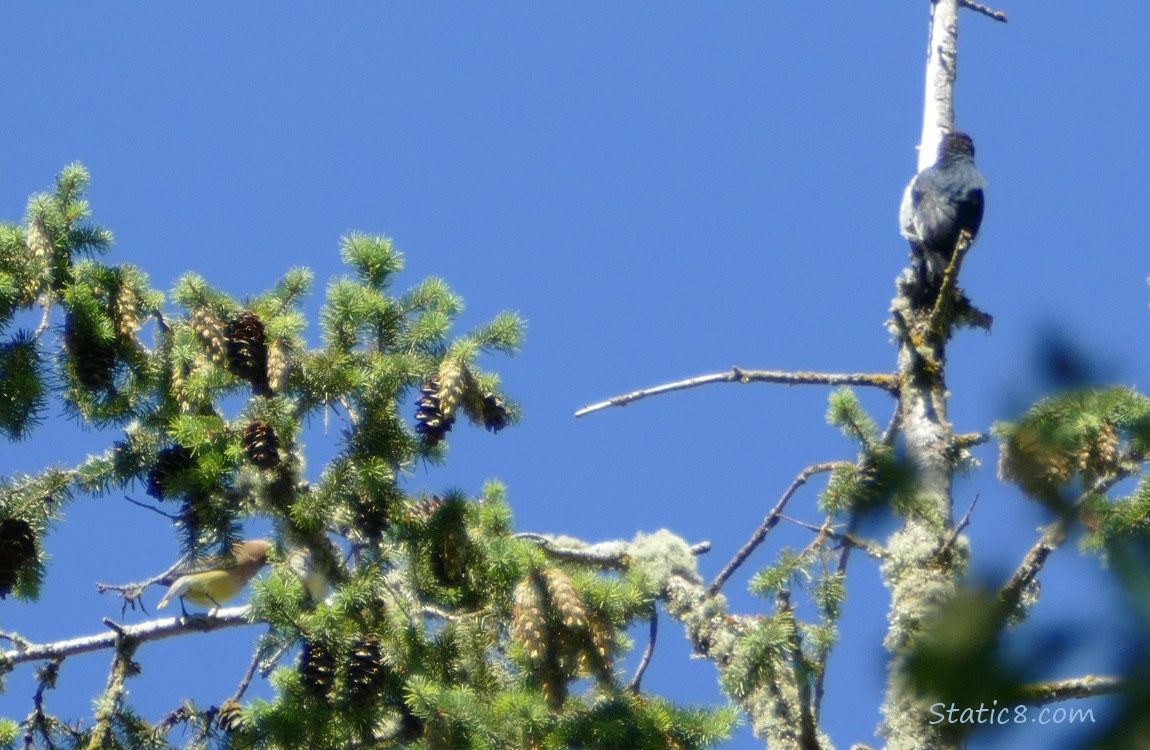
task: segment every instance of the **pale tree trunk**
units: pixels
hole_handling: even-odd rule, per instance
[[[943,740],[936,726],[930,726],[929,700],[918,694],[901,675],[905,656],[918,638],[923,618],[953,596],[964,564],[943,551],[954,547],[947,543],[953,522],[951,490],[954,470],[955,434],[947,416],[945,373],[945,347],[950,327],[940,330],[930,321],[932,311],[916,309],[902,287],[891,308],[896,320],[893,330],[899,341],[900,411],[907,456],[915,470],[919,512],[911,515],[888,542],[889,559],[881,569],[892,600],[885,646],[893,654],[880,732],[887,738],[886,750],[938,749],[957,747]],[[953,95],[957,60],[957,21],[959,0],[936,0],[933,5],[927,68],[922,132],[918,158],[918,171],[933,164],[944,133],[954,129]]]
[[[919,147],[918,172],[933,164],[942,135],[954,129],[954,86],[957,70],[957,46],[958,0],[939,0],[933,4],[927,62],[922,134]]]

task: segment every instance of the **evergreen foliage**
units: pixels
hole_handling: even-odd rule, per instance
[[[42,572],[45,537],[73,497],[140,487],[178,518],[176,530],[189,557],[231,549],[244,519],[260,516],[273,522],[277,544],[272,572],[254,583],[249,616],[271,626],[257,647],[265,660],[298,654],[271,674],[277,697],[245,704],[233,697],[204,708],[187,702],[169,716],[153,722],[133,712],[126,685],[139,670],[129,639],[118,644],[108,689],[97,701],[93,725],[78,728],[45,714],[29,732],[55,747],[170,748],[184,726],[191,746],[241,748],[703,748],[727,736],[737,717],[730,709],[698,710],[629,690],[616,666],[630,646],[625,630],[651,612],[655,595],[648,577],[637,569],[555,557],[535,539],[517,537],[502,486],[491,482],[477,498],[453,489],[431,497],[410,497],[403,478],[422,462],[444,461],[447,433],[461,415],[495,433],[516,421],[517,408],[500,389],[499,377],[479,364],[484,353],[514,353],[522,341],[523,321],[507,312],[465,334],[452,333],[463,302],[441,279],[431,278],[402,293],[392,290],[404,259],[388,238],[354,233],[340,241],[349,274],[330,283],[320,317],[321,346],[308,347],[300,304],[313,287],[311,272],[292,268],[270,291],[238,300],[191,272],[181,278],[167,299],[136,268],[99,261],[112,236],[88,220],[85,169],[75,164],[64,171],[54,192],[33,197],[23,223],[0,225],[0,425],[10,439],[30,439],[49,397],[60,398],[83,424],[113,433],[110,448],[75,467],[0,481],[0,594],[35,600]],[[336,456],[316,474],[307,477],[299,433],[309,419],[334,413],[344,418]],[[335,588],[320,601],[293,559],[313,565]],[[34,332],[15,327],[38,312],[44,321]],[[52,661],[42,682],[55,681]]]

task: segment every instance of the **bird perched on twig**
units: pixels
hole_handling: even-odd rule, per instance
[[[187,565],[178,566],[160,582],[171,586],[156,607],[164,608],[172,598],[178,598],[185,615],[184,604],[185,600],[201,606],[217,608],[224,602],[236,597],[253,577],[267,564],[271,542],[267,540],[241,540],[233,546],[231,558],[215,556],[193,561]]]
[[[983,216],[985,179],[974,164],[974,146],[971,138],[963,132],[952,132],[944,135],[940,144],[936,163],[916,174],[906,189],[900,208],[900,231],[910,242],[913,262],[919,284],[926,296],[936,293],[947,267],[963,234],[973,241],[977,235]]]

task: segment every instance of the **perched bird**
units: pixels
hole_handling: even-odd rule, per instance
[[[215,556],[199,560],[178,568],[161,582],[171,586],[156,607],[164,608],[172,598],[179,598],[182,611],[185,600],[201,606],[217,608],[223,603],[237,596],[252,578],[266,565],[271,542],[267,540],[242,540],[233,546],[231,558]]]
[[[952,132],[944,135],[940,144],[936,163],[916,174],[906,189],[900,208],[900,227],[902,235],[909,240],[914,264],[920,283],[927,290],[937,290],[962,234],[966,233],[972,242],[977,235],[983,217],[985,180],[974,164],[974,147],[971,138],[963,132]]]

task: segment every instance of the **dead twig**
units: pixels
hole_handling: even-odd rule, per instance
[[[1030,684],[1022,687],[1022,700],[1030,704],[1040,705],[1067,700],[1087,698],[1115,693],[1124,689],[1125,685],[1119,677],[1087,675],[1081,677]]]
[[[649,622],[649,631],[647,644],[640,662],[632,679],[629,684],[629,689],[637,695],[640,691],[641,680],[652,659],[657,639],[658,631],[658,610],[653,602]]]
[[[575,414],[576,418],[614,406],[623,406],[650,396],[717,383],[737,383],[766,382],[793,385],[821,385],[838,386],[845,385],[878,387],[892,394],[897,393],[898,383],[896,376],[886,373],[830,373],[806,371],[791,372],[774,370],[746,370],[736,366],[727,371],[693,377],[630,392],[579,409]]]
[[[986,5],[970,0],[959,0],[960,6],[974,11],[1000,22],[1006,23],[1008,19],[1005,12],[993,9]]]
[[[979,499],[980,495],[976,494],[967,510],[959,522],[954,528],[944,544],[940,547],[938,555],[941,559],[953,545],[963,530],[969,525],[975,508]]]
[[[841,465],[851,465],[846,461],[834,461],[810,465],[802,470],[796,477],[778,500],[774,508],[770,511],[750,538],[709,586],[706,594],[711,597],[715,596],[730,577],[749,557],[781,519],[782,512],[793,495],[802,486],[814,475],[830,471]]]

